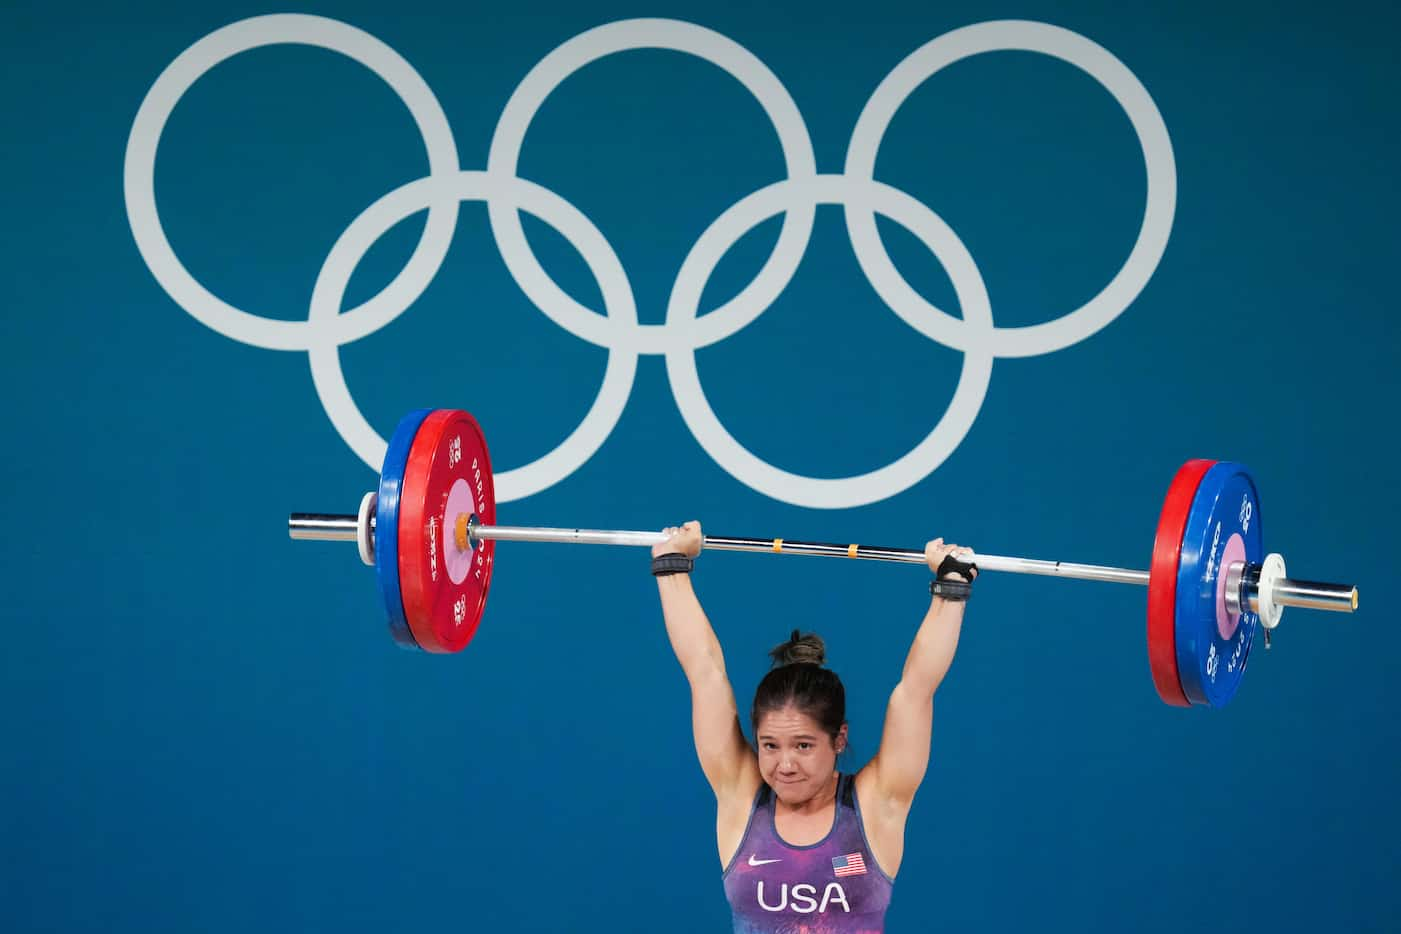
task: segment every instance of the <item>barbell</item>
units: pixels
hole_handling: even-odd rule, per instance
[[[970,559],[980,570],[1146,585],[1148,655],[1155,688],[1164,702],[1179,706],[1224,706],[1236,693],[1257,629],[1263,630],[1266,647],[1286,605],[1351,613],[1358,608],[1358,590],[1353,586],[1290,579],[1281,556],[1264,551],[1258,490],[1249,471],[1238,463],[1191,459],[1178,470],[1169,485],[1157,527],[1149,571],[976,553]],[[466,411],[421,409],[403,417],[389,441],[377,490],[364,495],[357,515],[291,514],[288,534],[296,540],[356,541],[363,562],[374,567],[392,635],[403,646],[436,653],[460,652],[474,637],[484,612],[498,540],[650,547],[666,539],[660,532],[496,526],[495,492],[488,448],[478,422]],[[704,535],[703,546],[708,550],[804,555],[925,564],[924,550],[764,538]]]

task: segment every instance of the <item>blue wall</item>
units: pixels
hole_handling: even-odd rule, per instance
[[[909,314],[976,348],[966,356],[893,315],[861,268],[838,205],[824,203],[760,318],[694,355],[705,398],[734,440],[782,471],[825,479],[865,474],[902,457],[944,417],[965,366],[991,372],[942,454],[890,489],[851,482],[824,504],[711,459],[679,410],[660,348],[673,340],[683,369],[695,332],[621,329],[581,340],[531,304],[544,279],[506,266],[481,200],[463,201],[442,266],[388,312],[407,311],[338,349],[347,387],[379,438],[412,406],[463,406],[486,426],[511,523],[651,528],[699,516],[711,531],[912,545],[939,534],[987,551],[1146,567],[1162,491],[1187,457],[1239,459],[1258,472],[1267,543],[1302,577],[1358,583],[1363,611],[1348,621],[1294,610],[1227,709],[1182,711],[1161,705],[1148,678],[1141,589],[1001,576],[980,583],[957,660],[937,700],[933,765],[915,807],[889,925],[892,931],[1395,931],[1400,913],[1401,763],[1391,681],[1401,637],[1391,620],[1401,339],[1394,311],[1398,141],[1394,7],[1045,3],[512,4],[501,7],[407,2],[294,7],[362,29],[422,77],[465,170],[485,170],[506,104],[536,63],[585,30],[635,16],[683,19],[745,49],[791,98],[819,173],[842,173],[861,109],[894,66],[931,39],[984,20],[1040,20],[1102,47],[1141,84],[1170,141],[1161,257],[1151,254],[1103,327],[1053,351],[1016,356],[1007,335]],[[350,510],[375,482],[374,436],[352,438],[345,399],[322,402],[304,351],[261,348],[202,324],[137,247],[154,228],[129,210],[133,154],[155,138],[132,130],[159,75],[194,43],[264,7],[135,3],[119,7],[8,6],[1,15],[5,280],[6,593],[0,671],[0,926],[8,931],[489,930],[717,931],[728,923],[714,854],[713,802],[693,759],[687,696],[640,552],[503,546],[482,631],[467,652],[446,659],[401,651],[387,638],[372,575],[347,547],[288,542],[287,512]],[[892,261],[915,292],[957,316],[956,275],[982,283],[999,329],[1050,323],[1092,300],[1131,256],[1150,182],[1141,141],[1115,98],[1085,71],[1048,55],[1005,50],[962,59],[917,86],[890,121],[874,169],[921,224],[957,235],[931,252],[899,217],[878,222]],[[178,97],[160,134],[153,175],[161,229],[191,277],[224,303],[273,321],[305,322],[327,256],[348,226],[382,195],[429,173],[429,153],[409,111],[386,83],[348,56],[283,43],[228,57]],[[561,80],[525,131],[517,174],[571,204],[605,239],[621,271],[604,292],[576,243],[535,217],[523,229],[548,276],[587,309],[633,299],[642,325],[662,326],[682,262],[712,221],[747,195],[790,174],[769,116],[743,85],[703,58],[650,48],[606,57]],[[796,625],[819,629],[851,694],[852,767],[874,751],[886,698],[927,599],[919,571],[712,555],[696,574],[743,706],[773,644]],[[614,427],[566,468],[528,488],[528,471],[581,424],[603,382],[612,340],[616,379],[641,350]],[[372,299],[401,272],[425,229],[422,211],[394,226],[354,266],[341,310]],[[702,311],[742,294],[780,240],[781,214],[739,239],[703,286]],[[332,360],[333,324],[285,332]],[[825,194],[869,206],[875,189],[828,179]]]

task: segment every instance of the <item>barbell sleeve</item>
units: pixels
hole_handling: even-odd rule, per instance
[[[301,513],[294,513],[289,518],[289,537],[294,540],[338,541],[355,542],[357,535],[357,517],[348,515]]]

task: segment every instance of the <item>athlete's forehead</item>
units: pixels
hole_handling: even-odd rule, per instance
[[[824,734],[819,723],[814,719],[791,705],[781,709],[767,712],[759,719],[756,732],[759,737],[800,739],[805,738],[814,739]]]

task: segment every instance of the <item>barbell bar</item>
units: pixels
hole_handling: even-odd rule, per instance
[[[979,553],[966,558],[981,570],[1148,586],[1148,633],[1150,666],[1157,691],[1165,702],[1179,706],[1222,706],[1234,696],[1258,627],[1267,644],[1285,606],[1350,613],[1359,607],[1356,586],[1288,578],[1282,556],[1263,553],[1258,494],[1249,471],[1235,463],[1193,459],[1175,474],[1160,516],[1150,571]],[[295,540],[358,542],[362,560],[376,568],[392,634],[401,644],[434,652],[458,652],[472,640],[484,610],[497,541],[651,547],[667,539],[661,532],[507,526],[495,524],[495,498],[488,450],[478,422],[462,410],[419,410],[403,418],[389,442],[378,489],[365,495],[357,515],[292,513],[288,535]],[[704,535],[705,550],[800,555],[925,565],[924,550],[782,539]]]
[[[704,550],[858,559],[924,565],[926,561],[924,550],[767,538],[703,535]],[[467,523],[467,540],[600,545],[649,548],[668,540],[662,532],[481,525],[477,517],[464,515],[458,518]],[[1115,567],[975,553],[960,558],[977,565],[979,570],[1147,586],[1151,580],[1149,571]],[[1274,582],[1273,599],[1277,605],[1352,613],[1357,607],[1357,589],[1351,586],[1281,578]],[[299,513],[289,516],[289,534],[291,539],[354,542],[359,538],[357,516]],[[1246,579],[1242,562],[1239,592],[1253,613],[1259,613],[1259,578]],[[374,514],[370,514],[370,533],[375,531]]]

